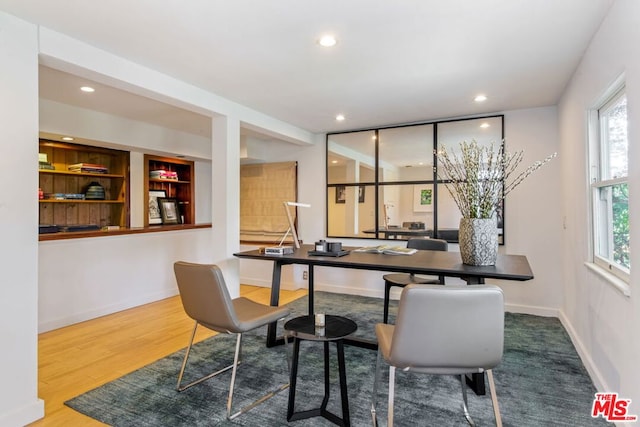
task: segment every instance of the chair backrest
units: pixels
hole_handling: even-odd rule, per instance
[[[228,291],[222,272],[218,266],[210,264],[198,264],[179,261],[174,264],[174,270],[183,307],[188,316],[209,328],[219,332],[238,332],[238,322],[233,303]]]
[[[460,285],[413,285],[405,286],[402,292],[391,346],[389,362],[394,366],[433,374],[457,374],[483,371],[494,367],[500,362],[503,352],[504,326],[504,300],[502,291],[499,287],[491,285],[478,285],[474,286]]]
[[[407,242],[407,248],[422,250],[429,250],[448,251],[448,244],[446,240],[427,238],[410,238]]]

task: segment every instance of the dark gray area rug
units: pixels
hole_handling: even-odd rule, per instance
[[[595,419],[590,416],[595,389],[568,336],[558,319],[507,313],[505,319],[505,350],[503,362],[493,370],[504,426],[582,426],[609,425],[601,418]],[[182,350],[120,378],[65,402],[71,408],[112,426],[205,426],[232,425],[255,426],[316,426],[333,425],[322,417],[286,423],[288,389],[231,422],[225,419],[225,414],[230,372],[204,382],[179,394],[175,389],[177,377],[184,354]],[[460,384],[456,377],[412,374],[397,371],[395,418],[397,426],[467,426],[462,413]],[[261,328],[243,338],[243,363],[238,371],[234,407],[244,406],[275,386],[288,382],[285,347],[265,348],[266,328]],[[352,426],[371,426],[370,410],[376,351],[345,345],[348,392]],[[355,320],[359,327],[356,336],[374,337],[374,325],[382,320],[382,299],[322,292],[315,292],[316,311],[346,316]],[[323,392],[322,343],[302,341],[298,385],[296,395],[296,411],[319,407]],[[230,364],[233,358],[235,338],[227,335],[219,335],[195,345],[184,381],[196,378]],[[489,394],[479,397],[469,392],[470,411],[478,426],[495,425]],[[331,344],[332,388],[328,410],[341,415],[334,344]],[[379,422],[386,426],[388,371],[385,367],[378,403]],[[296,314],[306,314],[307,299],[303,298],[290,304]],[[395,309],[392,305],[390,323]]]

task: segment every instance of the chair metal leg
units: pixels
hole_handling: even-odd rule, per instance
[[[288,382],[271,391],[252,403],[245,406],[236,412],[232,414],[232,405],[237,369],[240,364],[240,358],[242,350],[242,334],[238,333],[237,338],[233,364],[219,370],[196,380],[184,386],[181,386],[182,379],[193,342],[198,324],[197,322],[195,323],[178,378],[177,391],[181,392],[195,385],[229,370],[232,369],[232,375],[229,389],[229,393],[227,403],[227,418],[231,420],[255,407],[289,387]],[[290,367],[289,359],[287,354],[287,362]]]
[[[388,322],[389,309],[390,297],[390,289],[392,286],[390,282],[386,281],[385,282],[385,287],[383,317],[383,323],[387,324]]]
[[[375,371],[374,376],[374,383],[372,397],[371,411],[373,426],[377,427],[377,417],[376,410],[379,379],[380,375],[381,359],[381,353],[378,348],[377,354]]]
[[[191,337],[189,342],[178,378],[176,389],[181,392],[193,386],[213,377],[230,369],[234,367],[234,365],[230,365],[215,372],[200,378],[183,386],[181,384],[183,376],[187,363],[188,359],[193,343],[198,325],[198,322],[196,321],[192,332]]]
[[[239,363],[239,359],[242,343],[242,334],[238,334],[236,346],[236,352],[235,352],[233,368],[227,405],[227,419],[231,420],[248,411],[281,392],[289,387],[289,382],[283,384],[269,392],[253,402],[243,407],[234,413],[232,415],[232,402],[237,368]]]
[[[394,406],[395,376],[395,367],[390,365],[389,368],[389,385],[388,408],[388,427],[393,427]]]
[[[475,426],[475,424],[473,420],[470,415],[468,408],[468,403],[466,385],[466,377],[464,374],[460,376],[462,393],[463,397],[463,402],[462,407],[464,414],[465,417],[470,426]]]
[[[486,370],[487,374],[490,391],[492,402],[497,427],[502,427],[501,415],[498,403],[494,380],[492,370]]]
[[[227,418],[231,420],[231,412],[233,396],[235,381],[237,370],[237,366],[240,354],[241,349],[242,333],[237,333],[236,347],[234,357],[233,367],[231,380],[229,390],[229,394],[227,404]],[[240,414],[234,414],[234,417]]]

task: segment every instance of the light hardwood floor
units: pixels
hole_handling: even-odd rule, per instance
[[[194,322],[185,314],[178,296],[163,300],[41,334],[38,339],[39,375],[39,397],[45,401],[45,417],[30,426],[101,426],[105,425],[65,406],[64,401],[111,381],[187,346],[190,333]],[[269,304],[270,288],[241,285],[241,295],[260,303]],[[295,291],[281,291],[280,303],[284,304],[306,295],[307,291],[302,289]],[[196,342],[209,337],[216,333],[199,327]]]

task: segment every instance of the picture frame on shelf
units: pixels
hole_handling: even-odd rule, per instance
[[[414,201],[413,212],[433,212],[433,185],[414,185]]]
[[[165,190],[149,190],[148,211],[148,221],[149,225],[153,225],[162,224],[162,218],[158,201],[159,198],[166,198],[167,195]]]
[[[180,224],[180,218],[177,199],[173,198],[160,197],[158,199],[158,203],[162,220],[162,224]]]

